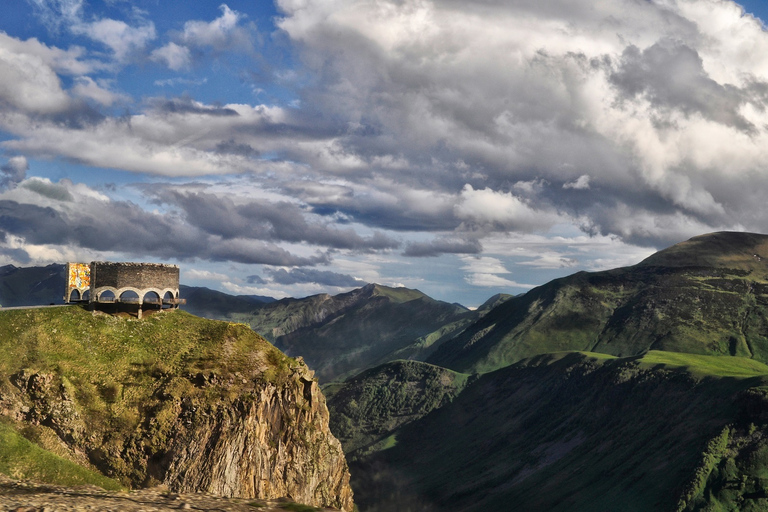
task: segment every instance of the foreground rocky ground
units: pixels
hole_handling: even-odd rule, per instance
[[[148,512],[178,510],[197,510],[231,512],[270,512],[295,511],[300,512],[323,511],[332,511],[338,509],[322,509],[296,504],[288,500],[275,500],[267,501],[248,499],[225,498],[204,494],[180,494],[172,493],[161,487],[124,492],[108,492],[94,486],[71,488],[14,480],[0,474],[0,512],[72,512],[95,511],[136,512]]]

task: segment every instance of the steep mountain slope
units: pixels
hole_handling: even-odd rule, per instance
[[[181,311],[160,312],[141,321],[91,313],[75,307],[0,311],[0,414],[44,448],[134,487],[163,483],[176,492],[208,492],[219,495],[270,499],[285,496],[310,505],[352,509],[352,493],[348,485],[349,475],[341,446],[328,430],[328,411],[312,372],[301,362],[290,359],[244,325],[200,319]]]
[[[404,425],[422,418],[430,412],[447,404],[459,394],[470,380],[469,376],[417,361],[394,361],[368,370],[327,391],[329,410],[333,411],[330,422],[330,427],[335,436],[341,441],[348,460],[354,460],[388,447],[396,442],[393,434]]]
[[[603,272],[582,272],[553,281],[503,303],[455,337],[441,345],[426,361],[462,372],[488,372],[539,353],[574,350],[592,351],[620,356],[640,354],[650,349],[704,354],[742,356],[768,363],[768,236],[745,233],[715,233],[698,237],[660,252],[635,266]]]
[[[652,352],[643,357],[617,359],[602,354],[570,353],[542,355],[485,375],[468,385],[459,395],[427,415],[393,430],[387,449],[366,453],[350,463],[357,502],[364,512],[411,510],[485,511],[490,510],[570,511],[647,511],[700,510],[717,503],[711,510],[765,510],[768,505],[764,476],[768,470],[768,376],[768,366],[750,359]],[[331,399],[335,424],[343,424],[349,414]]]
[[[228,315],[229,319],[248,323],[255,331],[261,334],[290,356],[300,356],[316,371],[319,378],[325,382],[343,377],[379,363],[398,358],[409,358],[419,353],[422,348],[413,344],[421,337],[429,335],[447,325],[468,318],[474,319],[476,314],[459,305],[437,301],[416,290],[371,284],[349,292],[333,296],[325,294],[299,299],[284,299],[260,306],[251,313],[236,313]]]

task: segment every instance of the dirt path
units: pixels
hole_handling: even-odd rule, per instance
[[[224,498],[203,494],[172,494],[162,487],[124,492],[108,492],[92,486],[70,488],[13,480],[0,474],[0,512],[83,512],[87,511],[146,512],[181,510],[236,512],[248,512],[323,511],[331,511],[336,509],[315,509],[294,504],[288,500],[267,501],[251,499]]]

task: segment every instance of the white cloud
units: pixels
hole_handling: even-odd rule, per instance
[[[518,283],[503,276],[511,273],[499,259],[487,256],[479,257],[473,257],[467,256],[460,259],[464,262],[463,270],[467,273],[464,278],[466,282],[474,286],[491,287],[532,288],[534,285]]]
[[[110,106],[116,102],[125,101],[129,98],[122,94],[116,93],[110,90],[108,84],[103,81],[98,83],[91,78],[86,76],[76,77],[76,79],[71,91],[74,95],[84,98],[90,99],[104,106]]]
[[[189,268],[185,267],[182,272],[182,280],[201,280],[222,282],[230,280],[231,278],[225,274],[214,272],[207,270],[201,270],[193,268]]]
[[[162,63],[166,65],[171,69],[177,71],[189,67],[191,60],[191,53],[187,47],[178,45],[174,42],[170,42],[166,45],[151,52],[151,60]]]
[[[111,49],[117,61],[122,61],[131,56],[133,53],[143,51],[151,40],[156,38],[154,23],[150,22],[140,26],[131,26],[123,21],[105,18],[89,23],[81,23],[70,27],[74,33],[84,35],[103,44]]]
[[[554,224],[559,220],[557,215],[552,212],[533,209],[521,199],[509,193],[494,191],[488,188],[476,191],[469,183],[463,187],[459,201],[455,207],[456,214],[461,219],[482,225],[489,224],[500,230],[528,231],[545,230]]]
[[[186,21],[180,39],[184,44],[192,46],[208,46],[220,50],[234,44],[239,45],[249,45],[249,39],[246,32],[239,29],[238,24],[243,19],[243,15],[229,8],[225,3],[220,6],[221,16],[210,22],[198,21]]]
[[[574,181],[565,183],[562,188],[566,189],[585,190],[590,188],[590,176],[585,174],[580,176],[579,178]]]
[[[71,102],[68,95],[63,91],[59,77],[46,60],[36,52],[30,53],[23,53],[13,45],[3,46],[3,42],[9,42],[0,40],[0,100],[13,107],[26,112],[43,114],[59,112],[67,108]]]

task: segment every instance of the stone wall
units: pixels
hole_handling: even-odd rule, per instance
[[[102,262],[91,262],[91,282],[94,289],[109,287],[117,289],[128,288],[135,288],[141,290],[152,288],[157,289],[168,289],[179,290],[179,267],[175,265],[148,263],[124,263]]]

